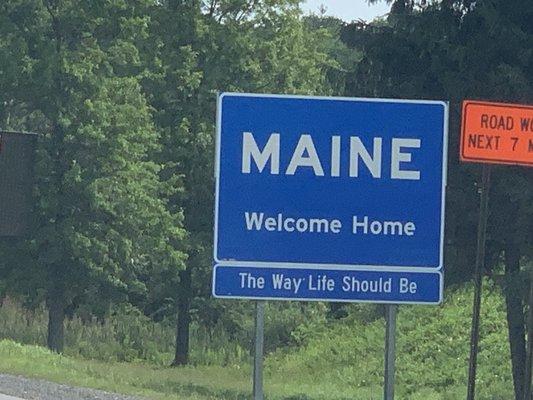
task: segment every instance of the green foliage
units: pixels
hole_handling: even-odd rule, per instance
[[[397,388],[400,398],[412,398],[459,399],[464,397],[468,358],[472,294],[471,288],[454,288],[447,294],[445,303],[439,307],[401,306],[398,317],[397,360]],[[382,383],[383,366],[384,322],[382,318],[369,322],[368,311],[364,314],[360,311],[332,325],[325,326],[319,321],[299,329],[298,335],[305,338],[303,346],[295,351],[280,351],[268,360],[269,367],[281,375],[296,376],[304,382],[315,380],[322,382],[334,382],[342,388],[365,388],[377,394]],[[512,383],[505,315],[505,306],[500,290],[486,280],[483,298],[481,335],[478,378],[480,399],[509,399],[512,394]],[[363,311],[367,306],[356,306]]]
[[[463,99],[477,99],[516,103],[530,103],[533,95],[533,80],[531,50],[533,31],[528,21],[533,15],[533,3],[512,0],[477,1],[463,0],[447,0],[432,2],[409,0],[395,0],[387,20],[369,24],[357,22],[344,27],[341,34],[343,42],[363,55],[346,83],[347,94],[386,97],[415,98],[438,98],[451,100],[448,169],[446,229],[446,283],[462,283],[472,276],[475,256],[480,174],[480,165],[466,165],[459,161],[460,103]],[[513,373],[517,400],[522,397],[521,389],[524,385],[525,345],[524,339],[525,323],[523,312],[525,301],[519,280],[521,268],[529,262],[533,248],[533,215],[532,200],[533,176],[527,168],[494,165],[491,182],[486,253],[484,263],[486,271],[491,274],[498,273],[505,267],[506,298],[508,303],[509,341],[512,345]]]
[[[149,290],[163,281],[175,281],[184,261],[183,244],[185,236],[179,207],[167,208],[167,202],[179,189],[179,182],[172,178],[163,182],[158,178],[163,166],[152,157],[161,148],[160,137],[153,124],[151,112],[140,86],[142,69],[140,51],[135,45],[146,37],[148,17],[145,13],[150,1],[119,2],[45,1],[24,0],[0,5],[3,33],[0,50],[13,53],[0,61],[0,68],[14,74],[3,78],[8,82],[18,76],[18,85],[3,93],[10,108],[4,110],[4,115],[20,109],[41,116],[38,120],[22,118],[23,129],[41,132],[36,169],[36,222],[34,232],[26,247],[18,250],[31,256],[3,267],[10,294],[25,294],[38,302],[44,298],[51,304],[59,304],[59,310],[89,302],[104,312],[110,303],[127,301],[142,306]],[[16,43],[20,50],[12,51]]]
[[[331,93],[332,86],[326,78],[326,72],[338,68],[323,43],[333,37],[324,30],[313,30],[301,19],[296,0],[255,1],[252,8],[247,1],[183,2],[171,1],[156,5],[150,9],[149,38],[140,47],[145,48],[146,73],[142,80],[144,92],[154,110],[153,118],[161,137],[162,147],[155,157],[164,167],[160,174],[163,179],[171,177],[183,183],[183,189],[170,197],[169,208],[178,207],[183,209],[184,223],[188,236],[185,250],[187,254],[187,273],[183,273],[178,289],[174,281],[168,281],[169,285],[161,285],[152,296],[153,307],[165,316],[176,311],[177,298],[190,302],[193,316],[198,323],[208,325],[208,329],[215,327],[226,311],[235,316],[231,303],[217,303],[211,299],[210,282],[211,277],[213,186],[214,136],[216,93],[224,91],[294,93]]]
[[[136,361],[141,360],[159,365],[167,365],[171,362],[175,341],[174,319],[164,320],[156,323],[129,305],[117,306],[104,320],[91,316],[91,310],[83,307],[74,315],[66,320],[65,354],[70,356],[107,361]],[[233,307],[212,327],[193,323],[191,329],[191,362],[196,365],[241,365],[249,362],[251,355],[254,331],[253,306],[242,301],[239,308]],[[307,306],[300,305],[290,306],[285,303],[273,303],[268,305],[265,326],[265,335],[269,338],[265,351],[270,352],[280,348],[293,346],[297,343],[291,333],[298,327],[311,321],[321,320],[325,310],[324,306],[318,303]],[[12,339],[25,344],[46,345],[47,312],[42,306],[30,311],[9,300],[0,309],[0,338]]]
[[[197,366],[170,370],[152,365],[170,361],[173,329],[164,323],[154,324],[135,312],[122,310],[104,322],[83,322],[78,318],[69,321],[66,353],[77,358],[58,357],[35,347],[22,347],[11,342],[0,343],[0,371],[27,374],[65,382],[101,387],[131,393],[148,390],[160,393],[154,398],[175,395],[214,398],[248,398],[250,390],[251,341],[240,342],[227,330],[206,331],[204,327],[193,326],[192,358]],[[337,400],[355,398],[364,400],[379,399],[382,392],[384,325],[380,306],[355,305],[349,306],[349,316],[340,320],[329,321],[325,319],[325,307],[319,303],[305,311],[304,318],[285,303],[269,303],[266,314],[266,345],[283,329],[283,324],[294,324],[293,318],[299,319],[288,347],[281,347],[267,356],[265,390],[269,399]],[[471,287],[449,289],[444,305],[437,307],[402,306],[398,316],[397,369],[397,390],[399,398],[426,400],[458,400],[465,397],[470,315],[473,292]],[[486,280],[483,298],[478,383],[480,400],[508,400],[512,394],[509,353],[506,337],[505,309],[501,291]],[[15,307],[6,305],[0,311],[0,337],[43,341],[45,316],[41,313],[25,314]],[[128,364],[99,364],[93,361],[78,360],[79,356],[110,361],[142,361],[150,363],[139,366]],[[247,327],[254,323],[249,311],[241,320]]]
[[[22,345],[4,339],[0,344],[0,371],[40,378],[75,386],[81,386],[134,395],[156,400],[174,400],[245,399],[248,395],[248,371],[216,367],[190,368],[163,368],[140,364],[128,363],[106,363],[94,361],[80,360],[65,356],[55,354],[42,347]],[[213,381],[213,376],[219,377],[217,381]]]
[[[141,360],[159,365],[168,365],[171,360],[174,347],[175,331],[173,324],[166,321],[155,323],[138,311],[122,305],[104,320],[99,320],[89,315],[77,315],[66,320],[65,354],[74,357],[107,361],[137,361]],[[40,307],[31,312],[15,304],[6,303],[0,310],[0,338],[8,338],[24,344],[45,346],[46,342],[47,326],[47,314],[45,309]],[[193,363],[216,365],[238,364],[248,359],[248,351],[243,351],[238,343],[231,342],[228,335],[222,331],[208,333],[201,327],[194,325],[192,331]]]
[[[181,315],[192,313],[191,358],[196,365],[229,365],[229,384],[212,384],[195,375],[191,382],[169,375],[162,384],[144,382],[147,391],[178,392],[191,396],[246,398],[246,379],[238,367],[249,363],[253,329],[252,304],[212,300],[209,288],[211,265],[215,92],[234,91],[451,99],[451,150],[458,146],[459,102],[463,97],[529,102],[532,94],[532,5],[517,0],[471,1],[394,0],[389,18],[370,24],[358,22],[348,25],[334,18],[301,17],[297,0],[135,1],[21,0],[0,3],[0,125],[4,128],[41,131],[38,153],[34,235],[26,243],[1,243],[0,292],[22,300],[26,309],[8,305],[0,309],[0,336],[31,344],[45,344],[47,314],[38,304],[56,305],[67,314],[66,355],[110,361],[145,361],[164,365],[172,359],[176,304],[184,304]],[[272,398],[329,399],[380,397],[383,331],[380,306],[346,306],[347,318],[332,321],[324,305],[271,303],[267,310],[266,333]],[[403,307],[400,317],[398,392],[409,399],[453,399],[462,397],[466,370],[470,290],[460,287],[442,308]],[[515,167],[494,168],[487,261],[492,273],[502,266],[502,256],[514,250],[525,262],[533,256],[531,174]],[[458,164],[457,151],[450,152],[447,231],[447,283],[463,283],[472,272],[477,212],[477,167]],[[504,310],[499,291],[490,286],[485,296],[480,366],[480,392],[483,399],[505,399],[511,397]],[[73,367],[75,363],[34,349],[38,359]],[[524,286],[518,274],[505,280],[511,294]],[[7,343],[8,353],[28,356],[26,349]],[[222,371],[214,368],[202,370],[211,373]]]
[[[498,0],[485,2],[455,1],[428,2],[424,7],[416,7],[408,12],[392,12],[386,20],[370,24],[356,23],[345,26],[341,32],[342,41],[362,55],[346,85],[346,94],[356,96],[447,99],[451,101],[446,226],[447,278],[449,282],[463,282],[467,271],[472,271],[476,242],[479,166],[459,163],[460,102],[464,99],[478,99],[509,102],[529,102],[533,94],[533,78],[530,53],[533,34],[530,24],[526,23],[525,16],[533,15],[533,4],[516,1]],[[487,262],[489,268],[497,268],[506,245],[511,243],[519,247],[522,255],[530,254],[533,248],[531,199],[532,177],[527,168],[495,167],[492,182],[488,231]],[[411,1],[396,1],[395,3],[419,3]]]
[[[127,361],[144,360],[159,364],[168,363],[173,346],[173,329],[168,325],[151,323],[149,319],[133,309],[123,308],[117,310],[102,322],[92,318],[85,320],[78,316],[66,320],[65,354],[76,357],[97,359],[104,361]],[[46,345],[46,337],[47,313],[42,307],[32,311],[28,311],[15,304],[5,304],[0,310],[2,325],[0,329],[0,337],[12,339],[25,344]]]

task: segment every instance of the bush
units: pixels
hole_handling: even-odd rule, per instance
[[[278,382],[272,389],[299,398],[319,398],[340,399],[365,395],[359,398],[376,399],[382,397],[384,326],[383,306],[354,304],[346,306],[346,318],[328,319],[327,306],[322,303],[302,303],[270,302],[266,307],[265,336],[267,352],[266,363],[267,381]],[[452,400],[465,398],[473,291],[471,286],[448,289],[443,306],[401,306],[398,316],[397,341],[397,398],[419,400]],[[92,358],[107,361],[146,361],[160,365],[168,365],[173,359],[175,327],[174,321],[166,320],[156,323],[133,308],[118,307],[102,324],[95,320],[83,321],[76,316],[67,321],[65,354],[77,357]],[[253,302],[227,302],[225,313],[210,327],[194,322],[191,327],[191,359],[193,364],[247,368],[251,362],[254,320]],[[512,383],[504,301],[500,289],[485,281],[481,314],[481,333],[477,391],[479,400],[506,400],[512,398]],[[47,315],[43,307],[29,312],[15,303],[7,302],[0,309],[0,338],[10,338],[22,343],[45,345]]]
[[[437,399],[448,400],[464,398],[466,390],[473,291],[471,286],[449,289],[444,304],[438,307],[416,306],[401,306],[398,314],[396,376],[398,397],[408,399]],[[311,324],[297,330],[302,347],[294,351],[279,351],[267,361],[271,370],[283,375],[298,377],[303,382],[336,382],[338,386],[346,388],[365,388],[378,392],[383,380],[384,322],[383,317],[373,321],[369,316],[376,315],[376,309],[363,306],[354,307],[348,318],[330,323],[327,327],[323,324]],[[494,400],[512,399],[512,382],[504,303],[500,290],[489,282],[485,282],[481,315],[481,333],[477,391],[479,399]]]

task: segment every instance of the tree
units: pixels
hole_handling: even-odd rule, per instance
[[[190,311],[191,305],[197,297],[204,307],[208,305],[212,247],[213,179],[215,103],[217,91],[234,91],[324,93],[330,91],[325,78],[325,70],[335,65],[319,47],[323,32],[310,32],[301,19],[296,0],[262,1],[243,1],[213,0],[208,2],[192,1],[168,1],[155,5],[151,11],[150,38],[157,44],[147,47],[147,63],[151,65],[150,74],[143,82],[146,93],[155,112],[155,122],[162,135],[163,146],[159,160],[170,167],[161,172],[163,176],[174,176],[182,179],[185,189],[174,196],[171,205],[183,208],[185,226],[188,232],[187,265],[180,275],[180,281],[175,298],[178,318],[177,327],[176,355],[173,364],[179,365],[188,363]]]
[[[151,120],[150,112],[139,83],[140,66],[138,51],[133,42],[136,37],[144,35],[146,20],[142,11],[148,4],[143,1],[124,3],[104,0],[96,2],[61,0],[23,0],[1,4],[2,38],[0,45],[8,43],[7,53],[17,47],[11,58],[0,62],[7,63],[16,85],[9,87],[9,103],[42,116],[39,126],[27,127],[42,132],[37,161],[37,220],[34,235],[26,246],[34,257],[27,262],[11,266],[11,279],[19,290],[44,293],[49,312],[48,347],[60,352],[63,347],[65,308],[93,288],[104,296],[96,301],[123,301],[132,296],[144,295],[151,280],[169,270],[176,275],[184,262],[184,255],[179,249],[185,237],[179,210],[167,208],[166,200],[175,192],[175,181],[161,182],[158,175],[162,167],[149,159],[149,155],[159,149],[158,136]],[[22,280],[27,276],[37,278],[29,281]]]
[[[451,99],[450,147],[447,200],[446,263],[448,282],[461,282],[471,277],[474,263],[477,210],[477,183],[479,179],[479,166],[460,164],[458,160],[458,143],[460,100],[467,98],[514,102],[530,102],[533,94],[533,60],[528,56],[533,38],[533,29],[528,20],[533,14],[533,5],[515,1],[443,1],[433,4],[424,1],[396,0],[387,20],[370,24],[356,23],[346,27],[342,33],[343,41],[364,55],[348,85],[348,94],[373,96]],[[530,169],[494,166],[495,173],[491,195],[487,256],[488,274],[495,273],[501,264],[505,264],[507,313],[516,399],[521,399],[524,382],[525,339],[524,300],[518,286],[521,266],[531,259],[533,211],[531,207],[533,180]]]

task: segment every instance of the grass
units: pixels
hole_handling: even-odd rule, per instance
[[[398,315],[396,392],[399,399],[419,400],[452,400],[465,398],[466,389],[472,297],[471,287],[464,287],[448,292],[445,303],[439,307],[402,306]],[[383,369],[384,322],[382,318],[364,321],[366,317],[352,311],[349,317],[331,326],[308,326],[302,334],[302,344],[298,349],[278,352],[266,359],[271,371],[275,369],[278,376],[298,376],[304,382],[312,381],[334,383],[328,394],[353,393],[353,398],[360,398],[358,390],[370,392],[369,396],[375,396],[376,388],[381,388]],[[481,335],[478,372],[477,400],[507,400],[513,397],[511,370],[504,301],[498,288],[486,281],[483,298],[481,321]]]
[[[162,366],[170,364],[173,359],[176,332],[175,319],[170,318],[155,322],[132,307],[116,306],[102,321],[90,316],[88,312],[82,311],[65,320],[65,355],[74,357],[107,361],[132,362],[141,361]],[[205,307],[206,313],[215,309],[217,323],[208,318],[208,322],[196,317],[191,325],[190,340],[190,360],[195,365],[239,365],[248,362],[252,346],[254,323],[253,313],[254,307],[252,302],[216,300],[216,305],[210,304]],[[300,303],[272,302],[267,305],[267,311],[265,321],[266,351],[271,352],[278,348],[294,345],[292,334],[295,328],[308,321],[323,321],[327,308],[323,303],[304,304]],[[9,339],[24,344],[45,346],[46,340],[48,314],[43,305],[34,309],[23,308],[18,302],[8,299],[0,307],[0,339]],[[194,311],[195,315],[204,310],[199,310],[200,304]]]
[[[147,397],[153,399],[242,399],[246,398],[246,373],[237,369],[231,369],[219,367],[187,367],[176,369],[166,368],[143,364],[133,363],[104,362],[92,360],[76,359],[71,357],[54,354],[42,347],[29,345],[21,345],[9,340],[2,340],[0,344],[0,372],[23,375],[27,377],[39,378],[61,383]]]
[[[382,398],[382,387],[384,325],[383,318],[379,317],[379,306],[350,305],[348,317],[337,321],[310,318],[293,332],[292,345],[269,353],[265,363],[265,392],[268,400],[377,400]],[[72,355],[60,356],[49,352],[43,347],[18,344],[10,340],[0,341],[0,371],[45,379],[63,383],[143,396],[152,399],[213,399],[238,400],[251,398],[250,357],[245,351],[239,363],[222,363],[218,365],[200,365],[178,368],[168,368],[154,361],[132,362],[100,361],[81,358],[74,350]],[[472,294],[471,287],[449,290],[444,305],[436,307],[401,306],[398,318],[397,367],[397,399],[402,400],[461,400],[465,397]],[[513,397],[504,303],[499,289],[486,282],[483,300],[480,350],[478,372],[478,400],[507,400]],[[233,344],[220,341],[216,344],[230,349]],[[277,318],[273,307],[268,318]],[[101,333],[92,332],[99,338]]]
[[[54,354],[39,346],[21,345],[9,340],[2,340],[0,344],[0,372],[22,375],[27,377],[38,378],[75,386],[88,387],[115,392],[140,396],[156,400],[170,399],[191,400],[246,400],[251,397],[250,368],[204,366],[173,368],[167,368],[135,363],[115,363],[78,359]],[[267,399],[291,400],[322,399],[346,400],[354,398],[347,393],[335,394],[330,391],[340,392],[334,383],[312,382],[301,383],[293,382],[289,375],[280,380],[280,375],[270,372],[265,382],[268,392]],[[379,399],[380,388],[372,389],[357,390],[359,399]]]
[[[102,361],[134,362],[141,361],[162,366],[170,364],[174,356],[175,328],[174,321],[166,321],[155,323],[136,310],[124,309],[114,313],[101,323],[95,319],[84,320],[77,315],[65,320],[65,355],[77,358],[94,359]],[[10,339],[23,344],[46,346],[47,312],[43,306],[33,310],[27,310],[17,303],[8,300],[0,309],[0,339]],[[210,332],[195,323],[191,327],[191,358],[195,364],[223,365],[230,364],[238,364],[246,360],[248,353],[239,342],[230,340],[229,335],[221,328]]]

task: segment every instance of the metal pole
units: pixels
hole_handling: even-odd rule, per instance
[[[265,301],[257,301],[256,304],[255,333],[255,350],[254,359],[253,382],[253,400],[263,400],[263,364],[264,342],[264,313]]]
[[[487,219],[488,213],[488,205],[490,185],[490,177],[491,169],[490,165],[484,164],[482,172],[482,184],[480,190],[480,205],[477,236],[477,247],[475,269],[474,287],[475,291],[473,308],[472,323],[470,346],[470,353],[468,379],[467,400],[474,400],[478,347],[479,335],[480,315],[482,280],[482,272],[484,267]]]
[[[396,329],[397,305],[390,304],[392,305],[386,305],[386,330],[385,353],[385,366],[384,389],[384,400],[394,400],[395,363],[396,337]]]
[[[526,359],[525,380],[524,396],[524,400],[533,400],[532,387],[533,375],[532,371],[533,365],[533,270],[530,275],[530,283],[528,321],[528,328],[527,355]]]

